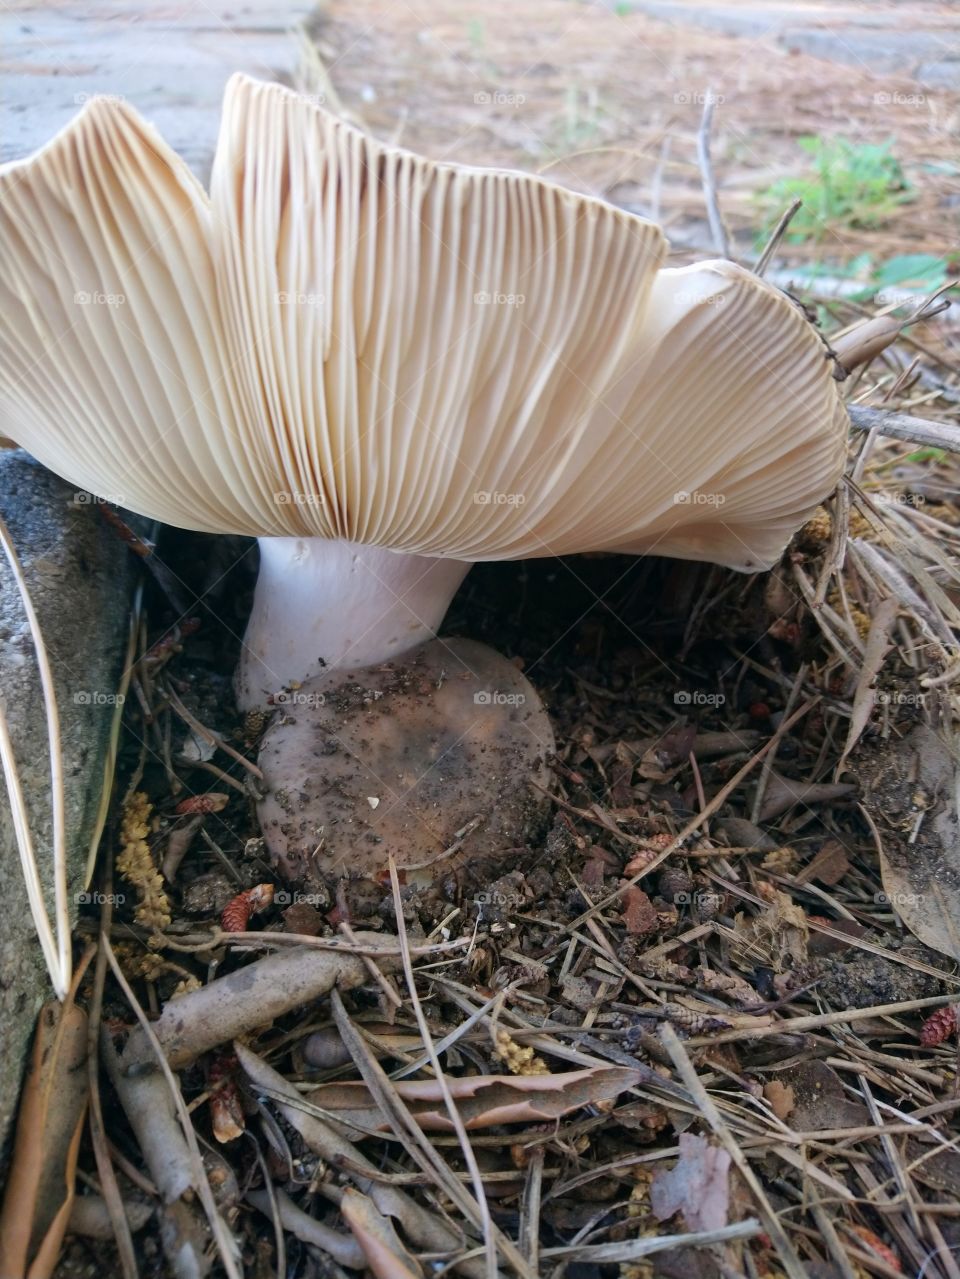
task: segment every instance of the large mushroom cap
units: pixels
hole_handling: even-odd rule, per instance
[[[216,532],[340,538],[408,552],[478,561],[604,549],[654,552],[754,569],[773,563],[794,530],[835,484],[842,466],[846,418],[819,338],[787,298],[727,261],[666,271],[663,234],[650,223],[530,176],[436,164],[378,142],[287,89],[236,76],[228,87],[209,197],[160,138],[123,102],[95,99],[41,152],[0,172],[0,429],[75,484],[177,526]]]

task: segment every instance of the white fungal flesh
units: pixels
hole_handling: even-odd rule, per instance
[[[470,565],[460,561],[397,553],[377,547],[316,538],[265,538],[261,540],[260,571],[237,676],[238,702],[246,710],[261,704],[292,681],[305,681],[325,668],[345,666],[362,667],[394,658],[433,637]],[[310,704],[310,696],[293,689],[286,695],[291,709]]]
[[[383,145],[286,89],[237,76],[228,88],[209,197],[159,136],[122,102],[95,99],[41,152],[0,172],[0,429],[73,483],[168,523],[194,529],[300,539],[318,537],[464,561],[608,550],[651,552],[753,569],[773,564],[795,529],[836,483],[843,460],[846,418],[819,338],[785,297],[730,262],[664,270],[665,240],[655,225],[526,175],[440,165]]]

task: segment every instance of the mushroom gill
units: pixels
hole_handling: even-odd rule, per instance
[[[665,269],[666,241],[654,224],[529,175],[438,164],[381,143],[288,89],[235,76],[228,86],[209,197],[159,136],[125,103],[96,98],[39,153],[0,171],[0,428],[57,473],[99,495],[176,526],[260,538],[261,570],[237,679],[241,706],[256,707],[297,683],[369,667],[360,681],[375,686],[378,668],[428,644],[470,562],[608,550],[709,560],[748,572],[769,566],[836,483],[843,465],[847,420],[820,338],[787,297],[729,261]],[[326,818],[307,814],[300,848],[276,845],[278,856],[305,856]],[[280,730],[269,738],[272,776],[284,777]],[[348,724],[321,710],[316,732],[348,734]],[[431,833],[432,846],[451,842],[459,815]],[[543,733],[517,777],[541,765]],[[378,746],[360,737],[348,750],[373,759]]]

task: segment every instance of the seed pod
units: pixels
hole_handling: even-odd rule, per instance
[[[668,1002],[663,1006],[663,1011],[671,1022],[689,1034],[702,1034],[729,1028],[731,1023],[723,1018],[695,1011],[677,1003]]]
[[[897,1273],[903,1273],[902,1266],[898,1257],[889,1246],[884,1243],[874,1232],[861,1225],[850,1225],[850,1230],[862,1241],[867,1251],[872,1253],[888,1267]]]
[[[693,877],[681,866],[667,866],[658,877],[658,887],[660,895],[669,902],[675,902],[678,898],[689,897],[693,888]]]
[[[630,859],[622,871],[625,878],[631,878],[637,875],[657,859],[666,843],[672,842],[672,836],[666,836],[666,842],[658,846],[653,844],[653,840],[644,841],[652,846],[640,848]],[[664,839],[663,835],[654,838],[660,840]]]
[[[221,792],[210,792],[203,795],[192,796],[178,803],[174,811],[177,815],[192,814],[204,814],[220,812],[225,808],[229,801],[230,796]]]
[[[245,1118],[235,1077],[238,1067],[237,1057],[231,1053],[219,1053],[211,1059],[208,1069],[208,1086],[210,1093],[210,1109],[213,1134],[217,1141],[223,1143],[234,1140],[245,1132]]]
[[[905,321],[889,314],[870,319],[854,327],[846,334],[832,342],[838,365],[848,373],[858,366],[869,362],[881,353],[897,339]]]
[[[721,893],[711,890],[698,890],[694,896],[693,913],[699,922],[707,922],[717,917],[721,911],[724,899]]]
[[[239,894],[232,899],[223,910],[221,918],[222,929],[226,932],[244,932],[251,916],[272,903],[274,892],[273,884],[264,883]]]
[[[949,1005],[934,1011],[924,1022],[920,1031],[920,1038],[921,1044],[928,1047],[937,1046],[949,1038],[957,1030],[957,1018],[955,1006]]]

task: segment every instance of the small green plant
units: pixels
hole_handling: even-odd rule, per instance
[[[854,302],[871,302],[879,306],[899,301],[898,293],[929,293],[943,287],[951,276],[955,276],[960,266],[960,253],[930,254],[903,254],[875,263],[872,253],[865,252],[845,261],[814,261],[799,265],[791,271],[794,284],[802,290],[816,292],[818,281],[825,276],[832,281],[849,280],[853,286],[847,295]],[[765,241],[761,236],[757,242],[761,247]]]
[[[874,273],[874,281],[880,290],[905,286],[928,290],[939,289],[946,281],[956,254],[937,255],[931,254],[903,254],[890,259],[877,268]]]
[[[598,89],[592,85],[581,87],[577,85],[568,85],[565,92],[564,111],[560,126],[561,145],[566,149],[585,146],[595,141],[600,131],[601,118],[604,113],[600,101]]]
[[[791,223],[788,239],[795,243],[820,238],[828,229],[874,227],[889,219],[901,204],[912,197],[913,193],[898,161],[892,152],[892,140],[877,144],[855,143],[842,137],[827,139],[816,136],[804,136],[797,141],[811,159],[811,169],[805,175],[781,179],[769,187],[762,197],[769,209],[771,225],[789,203],[798,198],[804,202]]]

